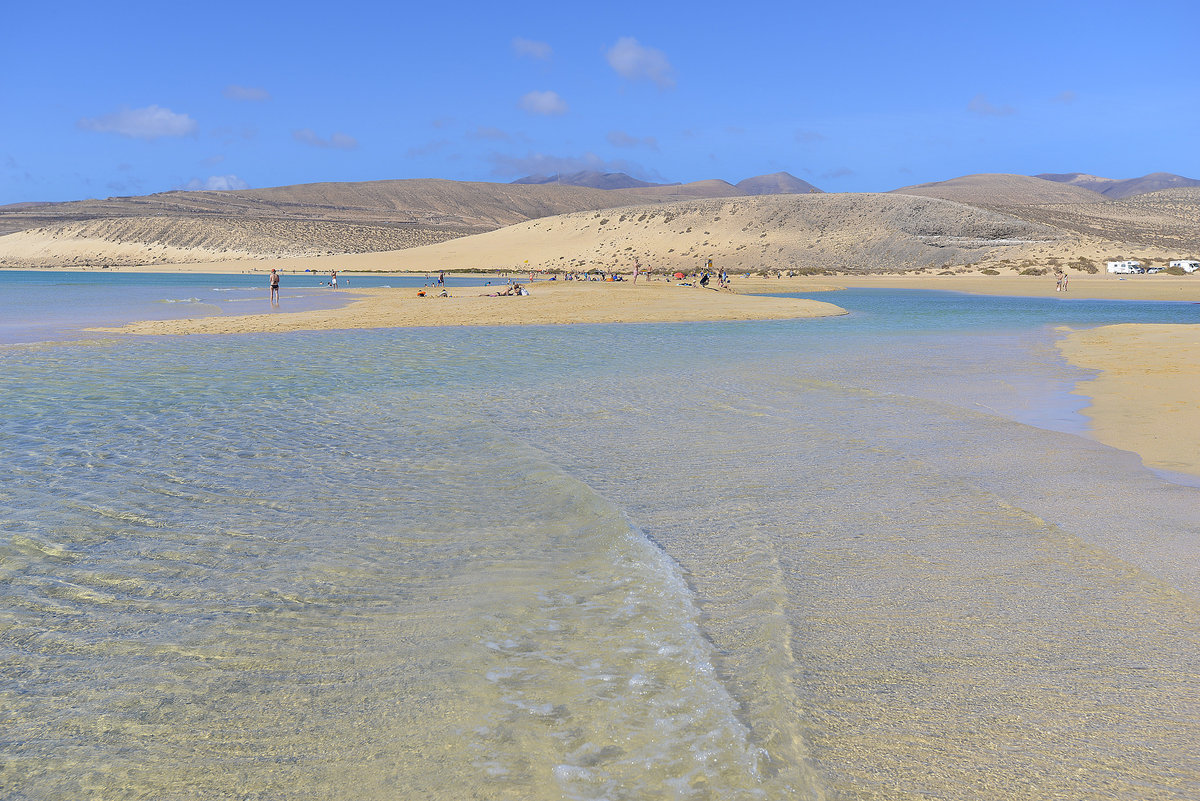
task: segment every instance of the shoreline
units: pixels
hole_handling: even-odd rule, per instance
[[[854,288],[928,290],[958,292],[981,295],[1019,297],[1056,297],[1063,300],[1082,299],[1200,302],[1200,275],[1174,276],[1164,274],[1131,276],[1070,274],[1068,291],[1058,293],[1054,276],[986,275],[976,272],[951,275],[867,275],[801,276],[786,278],[735,277],[733,285],[737,291],[806,292]]]

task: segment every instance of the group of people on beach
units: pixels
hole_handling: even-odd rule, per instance
[[[272,305],[278,305],[279,301],[280,274],[276,268],[272,268],[269,277],[270,299]],[[327,285],[334,289],[338,289],[338,282],[337,271],[331,271],[329,282],[322,282],[322,285]]]
[[[1062,273],[1056,273],[1057,279],[1056,291],[1060,292],[1064,292],[1068,290],[1068,275],[1063,271]]]

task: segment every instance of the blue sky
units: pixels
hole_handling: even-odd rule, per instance
[[[1086,172],[1117,179],[1163,170],[1200,178],[1200,65],[1194,47],[1200,4],[1192,2],[829,3],[741,2],[724,5],[637,2],[485,4],[344,2],[336,3],[21,3],[4,13],[6,38],[0,60],[0,203],[141,194],[183,188],[254,188],[323,181],[434,178],[507,182],[527,174],[582,169],[617,170],[654,181],[729,180],[785,170],[828,191],[880,191],[977,172]]]

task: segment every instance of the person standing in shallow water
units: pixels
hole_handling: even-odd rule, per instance
[[[269,279],[270,291],[270,298],[272,305],[278,305],[279,299],[279,274],[275,268],[272,268]]]

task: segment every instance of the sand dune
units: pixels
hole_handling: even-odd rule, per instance
[[[184,218],[156,216],[152,217],[122,217],[61,224],[19,232],[0,239],[0,258],[5,265],[14,267],[75,266],[174,265],[222,260],[299,257],[402,249],[439,242],[469,234],[470,230],[409,225],[365,225],[329,221],[191,216]]]
[[[392,254],[394,265],[408,269],[453,269],[475,267],[558,269],[631,268],[634,260],[654,270],[694,270],[713,258],[715,266],[733,271],[769,269],[822,270],[876,270],[960,263],[982,258],[996,248],[1054,239],[1058,235],[1052,229],[994,212],[940,200],[880,194],[812,194],[697,201],[660,206],[638,206],[600,212],[577,213],[529,222],[474,236]],[[358,257],[355,263],[365,263],[372,257]]]

